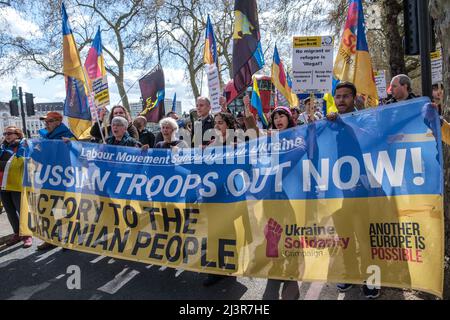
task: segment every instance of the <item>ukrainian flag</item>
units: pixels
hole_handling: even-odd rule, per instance
[[[253,77],[253,89],[251,99],[251,105],[255,108],[264,127],[264,129],[268,129],[268,122],[266,117],[263,111],[262,102],[261,100],[259,88],[257,82],[256,77]]]
[[[378,95],[374,77],[374,73],[366,39],[364,16],[362,4],[361,0],[350,0],[349,9],[340,47],[335,61],[333,73],[335,78],[334,85],[341,81],[347,81],[351,82],[356,86],[358,94],[364,98],[366,106],[378,106]]]
[[[215,37],[213,28],[210,19],[209,15],[208,14],[207,22],[205,38],[204,57],[204,63],[207,64],[216,64],[217,62],[217,49]]]
[[[298,106],[298,98],[292,91],[292,82],[288,74],[284,71],[284,66],[281,60],[276,46],[275,46],[271,71],[271,75],[272,81],[275,86],[280,93],[286,98],[290,106],[293,107]]]
[[[63,2],[62,7],[63,54],[63,72],[66,78],[66,98],[64,106],[64,115],[68,117],[69,127],[77,139],[83,139],[88,138],[91,126],[91,116],[88,103],[86,78],[84,72],[80,59],[79,54],[72,31],[70,27],[67,14],[64,3]]]

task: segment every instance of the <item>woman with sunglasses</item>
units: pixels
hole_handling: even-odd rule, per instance
[[[23,240],[23,247],[27,248],[32,246],[32,236],[19,237],[19,219],[20,209],[21,193],[18,191],[5,190],[3,187],[0,193],[1,199],[14,233],[13,238],[9,240],[8,245],[13,245]],[[14,126],[9,126],[5,128],[3,133],[4,139],[0,147],[0,185],[3,185],[3,178],[6,166],[8,165],[8,161],[16,154],[23,154],[24,149],[23,142],[23,132],[18,128]]]

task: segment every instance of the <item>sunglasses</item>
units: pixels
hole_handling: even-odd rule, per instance
[[[46,123],[52,123],[57,121],[59,120],[52,119],[46,120],[48,119],[44,120],[42,120]]]
[[[12,132],[5,132],[4,131],[3,136],[7,136],[16,134],[18,133]]]

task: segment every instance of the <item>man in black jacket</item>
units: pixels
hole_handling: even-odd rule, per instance
[[[411,80],[407,75],[401,74],[398,75],[392,78],[390,85],[392,93],[392,98],[387,101],[386,104],[396,103],[397,102],[412,99],[416,97],[412,92],[411,81]]]
[[[200,143],[202,147],[208,145],[211,139],[205,139],[205,133],[209,130],[214,128],[214,118],[210,113],[211,109],[211,105],[209,99],[201,96],[197,98],[196,107],[198,119],[194,124],[193,128],[192,145],[198,147]],[[201,134],[201,138],[197,136]]]

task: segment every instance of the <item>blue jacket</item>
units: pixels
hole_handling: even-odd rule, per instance
[[[68,127],[63,123],[62,123],[57,127],[50,133],[45,129],[40,129],[39,132],[41,138],[46,139],[52,140],[57,139],[62,139],[63,137],[67,138],[71,138],[75,139],[75,137]]]

